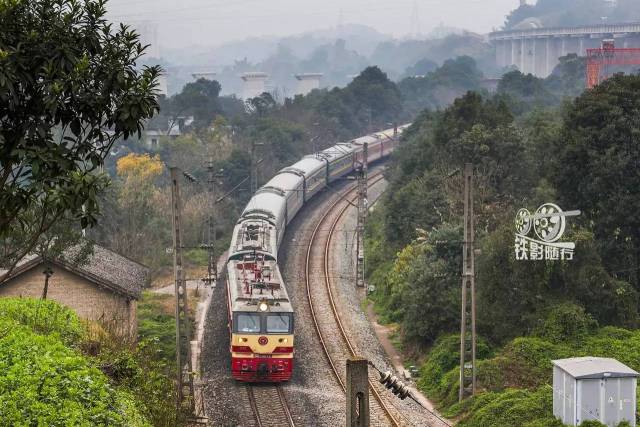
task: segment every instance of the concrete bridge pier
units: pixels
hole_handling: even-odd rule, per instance
[[[577,27],[539,28],[520,30],[513,30],[490,33],[489,38],[496,48],[496,63],[500,68],[514,66],[524,73],[530,73],[543,78],[551,74],[559,62],[558,58],[574,53],[580,56],[586,56],[587,49],[600,47],[603,40],[612,38],[616,39],[616,46],[624,48],[640,48],[640,23],[630,23],[626,24],[606,24]]]

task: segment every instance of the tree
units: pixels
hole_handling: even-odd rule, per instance
[[[638,142],[640,127],[638,120],[640,113],[640,76],[627,76],[617,75],[585,93],[574,101],[565,117],[561,137],[564,144],[558,149],[558,160],[554,178],[562,206],[583,210],[582,221],[592,226],[604,262],[614,277],[624,279],[640,290],[640,198],[638,192],[640,185],[640,146]]]
[[[0,237],[10,249],[4,253],[0,263],[11,266],[34,248],[40,236],[63,218],[79,223],[83,228],[96,224],[99,209],[97,197],[108,181],[97,172],[114,142],[142,131],[143,122],[154,114],[157,108],[155,93],[159,67],[148,67],[138,70],[136,64],[145,51],[136,33],[125,26],[115,28],[105,20],[105,0],[16,0],[0,2],[0,207]]]
[[[147,154],[140,155],[130,154],[118,160],[117,165],[117,174],[123,180],[119,187],[118,202],[120,209],[119,214],[125,218],[117,233],[118,239],[115,243],[119,252],[127,256],[141,260],[145,254],[151,250],[152,237],[157,237],[159,233],[155,230],[158,220],[158,215],[153,215],[158,209],[157,202],[159,191],[154,184],[155,180],[164,172],[164,165],[158,156],[152,157]]]
[[[217,81],[213,81],[202,78],[194,82],[192,82],[185,85],[181,93],[177,94],[170,100],[169,107],[173,116],[171,121],[175,122],[179,117],[191,113],[194,117],[194,125],[196,129],[202,129],[210,126],[217,114],[221,112],[219,97],[221,86]]]

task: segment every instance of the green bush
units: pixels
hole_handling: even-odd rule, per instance
[[[146,340],[139,343],[134,350],[124,349],[103,349],[97,357],[97,363],[102,371],[110,378],[120,391],[125,391],[135,405],[137,416],[144,420],[149,420],[154,427],[177,426],[180,415],[176,413],[175,401],[174,372],[162,360],[157,341]]]
[[[536,335],[553,343],[574,343],[581,342],[585,337],[594,332],[597,327],[597,323],[590,314],[586,313],[583,307],[569,303],[563,303],[552,308],[543,323],[536,332]]]
[[[448,335],[439,339],[431,350],[426,361],[421,368],[418,383],[419,388],[432,398],[437,400],[444,405],[450,405],[456,402],[458,398],[459,380],[460,340],[460,335]],[[478,339],[476,352],[478,360],[491,357],[491,349],[484,340]]]
[[[457,426],[461,427],[473,426],[492,427],[563,427],[562,423],[553,417],[552,413],[553,397],[552,388],[546,385],[535,391],[509,389],[504,392],[498,393],[488,392],[477,396],[471,408],[470,414],[462,419]]]
[[[175,360],[176,356],[175,325],[175,318],[173,314],[168,314],[166,308],[162,306],[165,301],[173,299],[173,295],[160,295],[149,292],[144,292],[142,298],[139,302],[138,307],[138,337],[140,341],[153,340],[157,343],[158,358],[171,363]]]
[[[65,307],[54,301],[29,298],[0,298],[0,319],[11,320],[28,327],[36,333],[47,335],[51,334],[56,335],[66,344],[77,344],[83,336],[85,330],[77,314],[69,308]]]
[[[105,375],[90,365],[86,358],[66,346],[54,335],[45,336],[37,334],[12,320],[0,320],[0,419],[5,425],[22,426],[44,425],[51,426],[104,426],[125,425],[123,416],[124,410],[119,405],[115,391],[111,388]]]

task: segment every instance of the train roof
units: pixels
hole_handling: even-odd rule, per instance
[[[269,181],[261,188],[266,189],[275,189],[283,192],[283,193],[288,193],[294,190],[297,190],[303,181],[303,177],[292,172],[282,171]]]
[[[354,149],[353,145],[350,143],[339,143],[335,145],[324,150],[320,152],[315,155],[319,158],[326,158],[330,162],[335,160],[340,159],[353,153]]]
[[[291,166],[287,168],[283,169],[283,171],[297,171],[304,174],[308,178],[322,169],[326,166],[326,162],[323,160],[318,158],[314,155],[305,156],[305,157]]]
[[[263,219],[268,221],[275,225],[278,218],[284,217],[286,206],[285,201],[283,196],[272,191],[261,191],[259,190],[251,199],[247,205],[240,218],[248,218]]]
[[[269,305],[269,312],[294,312],[288,294],[278,267],[276,261],[263,261],[254,257],[248,256],[243,260],[232,260],[227,265],[227,271],[231,311],[236,312],[259,312],[259,304],[266,301]]]
[[[266,259],[277,259],[277,231],[273,225],[266,221],[257,219],[247,219],[238,223],[234,228],[228,255],[229,259],[240,259],[247,254],[259,253],[265,256]]]

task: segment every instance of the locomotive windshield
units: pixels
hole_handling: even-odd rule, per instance
[[[237,315],[237,331],[247,333],[259,333],[261,329],[260,315],[255,313],[242,313]]]
[[[278,314],[271,314],[267,316],[267,320],[266,324],[267,328],[267,333],[290,333],[290,317],[288,314],[280,313]]]

